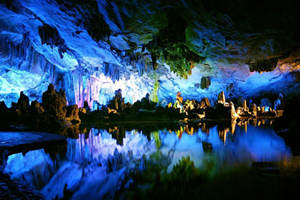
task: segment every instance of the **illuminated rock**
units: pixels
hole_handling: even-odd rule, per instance
[[[223,90],[220,94],[219,92],[218,99],[218,103],[223,104],[227,103],[226,102],[226,100],[225,95]]]
[[[183,97],[181,96],[181,92],[177,92],[176,96],[176,100],[174,104],[174,108],[179,109],[180,109],[180,112],[183,112],[183,104],[182,106],[183,101]]]
[[[229,104],[231,108],[231,112],[230,110],[231,114],[231,118],[234,119],[238,118],[238,116],[235,110],[235,107],[233,102],[230,102]]]
[[[81,121],[79,117],[79,110],[77,105],[72,105],[67,107],[66,118],[68,120],[75,124],[80,122]]]
[[[152,62],[160,76],[159,81],[164,81],[158,96],[160,101],[165,99],[169,102],[174,102],[176,91],[181,91],[184,98],[191,96],[199,101],[205,96],[215,102],[217,92],[224,90],[234,82],[234,86],[231,93],[235,97],[247,95],[251,96],[261,90],[265,91],[272,90],[278,92],[291,85],[292,79],[287,75],[290,70],[269,72],[260,74],[256,72],[250,74],[249,65],[251,70],[268,71],[274,68],[279,58],[284,65],[284,60],[270,54],[289,51],[277,44],[275,40],[287,47],[295,43],[293,37],[277,37],[282,39],[269,38],[263,33],[258,33],[261,37],[248,38],[242,36],[248,34],[237,30],[238,25],[233,29],[232,24],[244,24],[244,20],[233,19],[225,12],[218,17],[207,15],[204,20],[201,12],[194,12],[197,7],[205,8],[208,3],[201,6],[195,6],[193,1],[174,3],[166,1],[161,2],[161,6],[152,3],[146,4],[133,2],[113,1],[88,1],[85,5],[73,0],[70,8],[65,1],[59,1],[53,4],[49,1],[41,0],[37,3],[33,0],[15,0],[12,6],[2,5],[0,9],[0,24],[1,28],[0,39],[1,52],[0,59],[3,64],[0,68],[0,100],[5,100],[7,105],[16,100],[20,91],[24,91],[31,101],[40,99],[45,86],[51,83],[58,89],[64,89],[69,104],[77,104],[81,107],[86,99],[91,107],[94,100],[102,104],[107,104],[114,94],[115,90],[121,88],[126,102],[134,103],[153,89],[151,70]],[[165,7],[180,9],[184,7],[192,10],[192,12],[165,12]],[[192,70],[192,74],[184,80],[172,74],[187,75]],[[288,61],[297,67],[297,53],[293,60]],[[189,61],[198,60],[190,57],[201,57],[201,61],[197,64]],[[159,53],[171,52],[169,56],[160,57]],[[279,35],[287,35],[280,25]],[[173,64],[165,71],[165,62]],[[229,9],[238,13],[240,9]],[[255,23],[260,23],[260,20],[251,20]],[[250,56],[254,58],[247,65]],[[217,29],[213,24],[217,24],[221,26]],[[174,18],[184,22],[180,24]],[[217,64],[216,60],[225,60]],[[226,30],[231,30],[234,34],[230,33]],[[288,27],[299,27],[293,25]],[[153,37],[157,35],[162,37]]]
[[[88,113],[87,112],[85,108],[79,108],[79,113],[84,114]]]
[[[232,119],[231,122],[231,126],[230,131],[233,135],[235,133],[236,123],[237,125],[237,120],[236,119]]]
[[[125,105],[124,98],[122,96],[122,91],[123,90],[119,89],[115,91],[115,95],[113,99],[112,99],[108,105],[109,108],[112,109],[116,110],[117,111],[123,111],[125,109]]]
[[[66,107],[67,103],[66,99],[65,92],[61,90],[62,91],[57,92],[52,84],[50,84],[47,91],[43,93],[42,98],[42,105],[46,112],[56,117],[60,120],[62,120],[65,118],[67,110]]]
[[[261,112],[261,107],[259,106],[257,106],[257,113],[260,112]]]
[[[254,117],[258,116],[257,115],[257,111],[258,113],[256,104],[252,104],[251,107],[251,111]]]
[[[208,98],[203,98],[200,103],[199,106],[200,109],[204,109],[211,106],[210,102]]]
[[[194,100],[190,101],[191,100],[187,100],[185,101],[184,110],[188,112],[194,109],[195,107],[195,101]]]
[[[243,107],[244,111],[249,111],[249,108],[247,106],[247,101],[245,99],[243,102]]]
[[[176,100],[180,103],[182,104],[183,102],[183,97],[181,96],[181,92],[177,92],[176,96]]]

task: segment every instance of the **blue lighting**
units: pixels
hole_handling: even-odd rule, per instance
[[[187,80],[178,77],[170,71],[169,67],[162,63],[156,73],[151,71],[148,63],[141,62],[131,65],[115,53],[111,47],[118,47],[125,51],[129,46],[125,35],[111,36],[110,40],[111,44],[103,41],[95,42],[83,27],[76,25],[76,19],[71,15],[66,15],[55,2],[43,0],[39,1],[31,0],[25,1],[17,0],[21,6],[31,11],[36,17],[21,9],[17,12],[13,12],[0,4],[0,25],[1,29],[0,34],[0,99],[10,106],[11,102],[16,102],[21,90],[32,100],[40,100],[41,95],[49,83],[53,83],[57,89],[62,89],[66,91],[67,99],[70,104],[77,104],[82,107],[84,101],[88,101],[91,107],[96,108],[94,101],[105,105],[113,96],[115,90],[122,89],[125,102],[132,103],[142,98],[147,94],[153,92],[155,83],[155,73],[157,74],[159,83],[158,96],[159,102],[164,105],[175,100],[177,91],[180,91],[184,99],[194,99],[199,100],[206,96],[214,103],[219,92],[224,91],[226,96],[250,98],[261,92],[268,91],[278,93],[284,91],[293,83],[294,79],[288,72],[276,70],[262,73],[250,72],[248,66],[222,63],[209,59],[193,68],[192,73]],[[39,33],[39,28],[43,25],[42,21],[57,30],[58,36],[67,48],[62,54],[59,46],[42,43]],[[124,29],[124,24],[116,4],[114,10],[119,21],[120,27],[111,19],[105,8],[106,2],[98,1],[99,11],[112,31],[120,31]],[[199,32],[199,38],[203,37],[212,42],[211,34],[223,41],[223,36],[205,29]],[[201,89],[200,82],[202,76],[211,77],[211,85],[206,89]],[[138,48],[136,54],[142,51]],[[139,42],[137,37],[134,42]]]
[[[204,168],[206,159],[213,159],[217,166],[221,167],[225,164],[251,164],[251,162],[280,161],[289,159],[292,155],[290,150],[285,144],[284,140],[278,136],[271,128],[266,128],[254,127],[249,125],[247,134],[242,127],[237,127],[234,134],[228,132],[225,144],[220,137],[217,127],[211,128],[208,134],[199,130],[192,135],[185,133],[179,138],[175,132],[170,132],[166,130],[160,130],[156,136],[153,132],[149,141],[142,132],[132,131],[126,131],[122,146],[105,130],[92,129],[87,139],[83,133],[78,139],[68,139],[67,150],[65,157],[57,157],[53,160],[44,150],[39,150],[31,151],[23,155],[20,153],[9,156],[5,171],[6,173],[10,173],[13,178],[19,179],[23,179],[32,183],[36,187],[42,184],[41,192],[49,199],[53,199],[56,196],[63,197],[63,192],[65,187],[75,191],[74,197],[85,195],[89,197],[103,197],[103,195],[114,195],[118,187],[117,186],[123,182],[132,170],[142,171],[148,166],[144,164],[152,162],[162,166],[165,162],[168,171],[171,171],[174,165],[183,157],[189,156],[197,168]],[[207,153],[203,147],[203,141],[211,145],[212,153]],[[111,167],[113,171],[108,171]],[[156,144],[160,141],[160,145]]]

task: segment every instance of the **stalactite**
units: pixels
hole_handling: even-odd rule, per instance
[[[6,35],[0,35],[0,54],[2,58],[9,68],[16,70],[21,70],[40,75],[42,76],[44,80],[41,80],[55,85],[57,89],[62,89],[66,91],[67,97],[69,104],[74,104],[76,101],[76,99],[73,88],[74,88],[74,83],[72,79],[72,73],[63,71],[59,68],[47,60],[44,55],[41,54],[34,49],[30,41],[28,34],[23,34],[22,39],[17,42],[12,40]]]
[[[116,65],[117,64],[108,63],[104,63],[104,70],[105,68],[104,74],[109,77],[114,81],[115,81],[119,80],[120,76],[120,66]]]

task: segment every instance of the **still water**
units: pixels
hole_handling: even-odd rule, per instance
[[[247,127],[239,126],[228,128],[221,128],[216,125],[208,129],[204,126],[196,128],[192,127],[181,127],[176,130],[163,129],[149,132],[141,130],[121,130],[117,127],[110,129],[91,129],[88,134],[81,134],[78,139],[67,139],[67,145],[30,151],[25,154],[20,153],[9,156],[5,170],[12,178],[25,182],[43,193],[46,199],[59,199],[65,197],[75,199],[89,199],[114,198],[117,192],[128,190],[135,181],[134,174],[146,172],[149,166],[158,168],[166,173],[170,173],[175,165],[183,158],[189,157],[197,169],[207,168],[207,162],[213,162],[215,166],[205,170],[212,174],[221,169],[243,165],[250,166],[255,162],[279,162],[287,160],[292,157],[291,151],[282,138],[278,136],[272,128],[248,125]]]

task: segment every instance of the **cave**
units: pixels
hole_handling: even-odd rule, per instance
[[[300,117],[300,10],[295,0],[277,2],[269,0],[176,0],[2,0],[0,4],[0,199],[203,199],[233,199],[250,198],[283,199],[295,196],[300,183],[300,138],[298,124]]]

